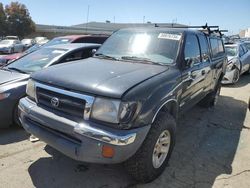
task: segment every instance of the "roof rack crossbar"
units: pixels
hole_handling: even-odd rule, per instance
[[[210,27],[207,23],[203,26],[175,26],[175,24],[173,24],[165,26],[161,26],[157,24],[155,24],[155,27],[160,27],[175,28],[188,28],[186,29],[190,28],[191,30],[191,28],[196,29],[194,28],[199,29],[203,29],[202,31],[206,30],[208,34],[210,34],[215,33],[220,35],[221,36],[223,35],[222,32],[229,32],[226,30],[221,30],[220,31],[219,26],[211,25]]]

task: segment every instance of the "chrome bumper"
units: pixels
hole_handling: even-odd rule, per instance
[[[50,123],[53,122],[53,126],[56,130],[62,125],[67,125],[70,131],[67,133],[72,134],[77,134],[80,136],[84,136],[96,140],[113,145],[122,146],[131,144],[135,141],[137,134],[137,129],[133,130],[123,131],[120,130],[114,131],[108,128],[104,129],[91,125],[89,121],[83,121],[79,123],[63,117],[59,116],[40,107],[37,104],[26,97],[20,100],[19,105],[19,119],[23,125],[23,118],[27,117],[40,124],[46,126],[51,126]]]

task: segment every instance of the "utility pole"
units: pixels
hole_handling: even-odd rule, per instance
[[[86,33],[88,28],[88,27],[89,13],[90,6],[88,5],[87,12],[87,16],[86,29]]]

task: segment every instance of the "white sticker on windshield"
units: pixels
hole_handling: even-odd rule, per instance
[[[181,39],[181,35],[176,34],[164,33],[160,33],[158,37],[159,38],[163,39],[176,40],[180,40]]]

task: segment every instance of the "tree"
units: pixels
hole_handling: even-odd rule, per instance
[[[24,4],[21,4],[17,2],[11,2],[11,4],[10,5],[6,5],[5,9],[5,13],[7,18],[8,30],[8,34],[11,35],[16,35],[22,38],[23,37],[30,34],[35,31],[35,23],[33,22],[28,10]]]
[[[0,37],[5,35],[6,29],[7,29],[6,20],[6,16],[4,10],[3,5],[4,4],[0,3]]]

